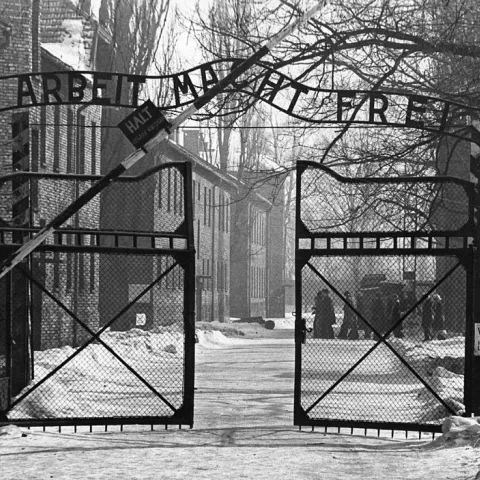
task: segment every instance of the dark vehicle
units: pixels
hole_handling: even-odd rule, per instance
[[[366,274],[362,279],[360,283],[360,287],[357,293],[357,308],[359,312],[375,329],[381,333],[385,333],[390,327],[390,312],[392,311],[394,295],[401,299],[404,291],[404,282],[388,282],[385,274]],[[365,322],[359,319],[359,329],[364,330],[366,338],[369,338],[373,333]]]

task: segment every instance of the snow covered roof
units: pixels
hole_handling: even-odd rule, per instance
[[[41,25],[41,45],[44,50],[63,63],[75,70],[90,70],[94,67],[91,63],[95,32],[97,25],[97,21],[94,14],[98,15],[98,11],[100,7],[100,0],[92,0],[90,13],[80,9],[79,0],[63,0],[63,2],[48,3],[42,8]]]
[[[61,28],[63,35],[61,42],[49,43],[43,43],[42,46],[46,51],[66,64],[76,70],[86,70],[90,69],[90,52],[85,45],[82,19],[67,19],[62,21]]]

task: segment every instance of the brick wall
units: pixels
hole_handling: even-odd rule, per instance
[[[212,168],[208,168],[182,149],[171,145],[167,149],[156,155],[156,161],[162,163],[170,161],[193,161],[193,182],[192,187],[194,218],[194,240],[196,252],[196,272],[197,280],[196,285],[197,321],[228,321],[230,314],[230,238],[231,194],[232,184],[222,184],[221,178]],[[161,229],[163,225],[174,225],[182,218],[183,210],[179,210],[172,198],[169,203],[169,194],[174,196],[175,188],[175,177],[164,170],[157,180],[157,190],[155,198],[156,212],[156,228]],[[183,187],[183,178],[178,188]],[[166,298],[172,298],[171,292]]]
[[[100,142],[101,108],[94,106],[86,108],[78,106],[54,105],[28,109],[30,129],[29,133],[30,145],[29,169],[37,172],[78,173],[100,173]],[[91,45],[93,25],[88,26],[86,18],[77,15],[70,2],[64,0],[40,2],[41,8],[39,26],[40,32],[35,30],[37,23],[32,21],[32,6],[39,4],[28,0],[6,0],[0,8],[3,19],[12,25],[12,33],[9,46],[2,51],[0,57],[0,75],[31,72],[34,64],[43,71],[68,70],[68,65],[48,54],[38,43],[38,32],[44,41],[55,42],[51,32],[58,31],[64,19],[77,18],[85,24],[85,46]],[[75,253],[35,254],[34,273],[58,299],[84,319],[95,329],[98,325],[98,255]],[[72,320],[53,302],[37,292],[34,307],[34,346],[42,349],[80,342],[86,334],[81,327],[74,327]],[[88,187],[90,182],[42,180],[30,182],[30,204],[33,226],[42,226],[60,212]],[[0,115],[0,174],[11,173],[12,164],[10,139],[12,111]],[[99,223],[99,199],[93,201],[67,222],[67,226],[78,228],[97,228]],[[0,216],[7,222],[11,221],[11,195],[8,184],[2,188],[0,202]],[[3,90],[0,94],[0,103],[15,103],[15,99],[5,99]],[[33,87],[36,95],[40,98],[40,86],[34,78]],[[42,58],[32,59],[32,51]],[[14,84],[11,92],[17,91]],[[84,279],[88,277],[88,288]],[[73,242],[70,237],[64,241]],[[91,93],[86,91],[87,98]]]

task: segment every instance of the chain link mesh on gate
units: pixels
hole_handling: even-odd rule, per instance
[[[21,299],[12,288],[12,302],[27,302],[22,317],[8,319],[13,341],[16,322],[26,322],[31,331],[29,341],[20,352],[9,344],[10,355],[5,356],[7,375],[10,379],[11,393],[4,416],[8,422],[45,425],[68,424],[155,423],[193,424],[194,272],[190,183],[191,165],[183,163],[162,165],[140,177],[118,181],[87,205],[31,255],[28,263],[11,274],[27,281],[30,287],[30,296]],[[48,178],[31,180],[38,190],[37,219],[46,223],[79,191],[84,190],[91,181]],[[14,378],[20,376],[13,366],[18,357],[27,358],[29,381],[23,384]],[[7,246],[10,233],[5,226],[2,240]]]
[[[327,174],[313,163],[299,162],[297,193],[297,312],[296,333],[296,367],[295,424],[313,425],[436,430],[447,415],[465,413],[465,339],[468,291],[468,237],[472,236],[469,191],[459,184],[414,180],[404,183],[347,181]]]

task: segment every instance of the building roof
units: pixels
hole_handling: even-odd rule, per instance
[[[161,153],[171,157],[177,158],[181,157],[186,161],[192,162],[193,166],[193,171],[197,172],[207,178],[213,183],[226,189],[238,193],[242,190],[250,187],[241,182],[234,176],[210,164],[198,156],[181,146],[172,141],[168,140],[160,145]],[[248,196],[251,201],[260,203],[268,208],[273,204],[257,191],[252,189]]]
[[[42,6],[40,41],[43,49],[66,65],[76,70],[91,70],[94,66],[92,63],[94,44],[94,39],[98,22],[91,16],[79,8],[70,0],[63,0],[54,2],[45,2]]]

